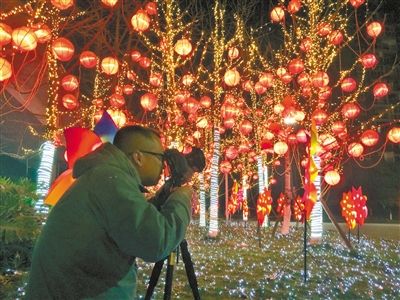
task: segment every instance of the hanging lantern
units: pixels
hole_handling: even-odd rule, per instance
[[[317,109],[313,112],[312,117],[312,119],[315,121],[316,125],[321,125],[325,123],[328,118],[328,114],[323,110],[321,109]]]
[[[255,86],[254,87],[255,90],[258,95],[260,95],[264,94],[267,90],[268,89],[259,82],[256,82]]]
[[[160,87],[163,81],[162,79],[162,75],[161,73],[153,72],[155,73],[151,73],[149,78],[149,82],[152,86],[156,87]]]
[[[78,106],[78,102],[76,97],[74,95],[70,94],[65,94],[62,98],[62,103],[65,108],[69,110],[73,110],[74,109]]]
[[[368,69],[373,68],[377,65],[378,61],[375,55],[373,54],[365,54],[360,57],[361,64],[362,64],[364,68]]]
[[[295,121],[300,122],[304,120],[305,118],[305,113],[303,112],[304,111],[296,110],[294,116]]]
[[[74,5],[74,0],[51,0],[51,4],[57,8],[61,10],[65,10],[69,8]]]
[[[303,52],[307,52],[311,49],[312,45],[312,39],[307,37],[303,39],[300,44],[300,48]]]
[[[388,94],[389,90],[387,84],[380,82],[382,83],[376,83],[373,88],[373,94],[375,98],[380,98],[384,97]]]
[[[230,117],[231,118],[225,118],[223,122],[224,128],[229,129],[233,128],[234,124],[235,126],[235,122],[234,118]]]
[[[37,38],[32,29],[23,26],[15,29],[12,32],[12,36],[13,44],[16,46],[18,50],[23,51],[29,51],[34,50],[37,46]]]
[[[306,143],[307,141],[307,134],[304,129],[300,129],[296,134],[296,139],[297,137],[298,142],[302,143]]]
[[[275,143],[273,148],[275,153],[279,155],[284,155],[288,150],[288,146],[285,142],[281,141],[277,141],[279,142]]]
[[[174,97],[175,101],[179,104],[183,103],[186,99],[190,97],[190,93],[188,91],[184,90],[185,91],[177,91]]]
[[[150,15],[157,15],[157,3],[153,2],[147,2],[145,6],[145,8],[146,12]]]
[[[126,76],[128,79],[133,81],[136,80],[137,76],[137,75],[134,71],[130,70],[128,70],[126,74]]]
[[[289,134],[287,138],[288,143],[292,145],[297,144],[298,141],[296,135],[294,134]]]
[[[101,0],[102,3],[106,6],[110,8],[112,8],[117,4],[118,0]]]
[[[278,115],[282,113],[284,110],[285,109],[283,105],[279,103],[273,106],[275,107],[273,109],[274,113]]]
[[[12,28],[6,24],[4,23],[0,23],[0,46],[3,46],[7,44],[11,41],[12,37]]]
[[[370,23],[369,23],[366,28],[367,28],[367,34],[371,37],[375,39],[381,34],[383,27],[381,24],[381,23],[375,21]]]
[[[341,84],[341,88],[344,92],[348,92],[348,93],[352,92],[356,89],[357,85],[356,81],[353,78],[349,77],[344,79],[343,80]]]
[[[336,121],[332,124],[331,128],[333,133],[338,134],[344,132],[346,128],[345,124],[341,121]]]
[[[362,144],[363,144],[366,146],[372,146],[376,145],[379,139],[379,134],[374,130],[366,130],[361,136],[360,141],[361,139]]]
[[[328,74],[322,71],[318,71],[320,72],[316,72],[312,77],[312,83],[314,87],[324,87],[328,85],[329,83],[329,78]]]
[[[220,165],[220,171],[225,174],[227,174],[232,171],[232,166],[230,162],[228,161],[222,161]]]
[[[279,78],[281,78],[286,74],[288,73],[287,69],[283,67],[279,67],[279,69],[278,67],[276,73]]]
[[[150,111],[154,110],[157,106],[158,102],[157,96],[152,93],[145,93],[145,94],[141,96],[140,101],[141,106],[143,107],[145,111]]]
[[[308,74],[304,72],[303,72],[298,75],[297,80],[298,84],[303,87],[304,86],[306,86],[310,84],[310,79]]]
[[[185,74],[182,78],[182,84],[186,86],[187,87],[188,87],[193,83],[195,79],[192,74]]]
[[[176,53],[182,56],[187,56],[192,50],[192,45],[188,39],[181,39],[176,42],[174,49]]]
[[[151,64],[151,60],[147,57],[143,56],[139,59],[139,62],[138,60],[139,66],[141,66],[143,68],[149,68]]]
[[[74,53],[75,49],[73,44],[68,39],[64,38],[60,37],[62,38],[58,38],[52,42],[52,52],[57,59],[64,62],[69,61],[72,57]]]
[[[136,50],[132,50],[130,54],[131,58],[133,62],[139,62],[140,58],[141,58],[141,54],[140,52]]]
[[[329,34],[328,39],[330,43],[337,46],[341,44],[343,41],[343,35],[341,31],[339,30],[334,30]]]
[[[301,7],[301,3],[300,0],[290,0],[288,4],[287,9],[290,14],[294,14],[298,12],[299,11]]]
[[[234,47],[230,47],[232,48],[229,48],[228,52],[228,56],[231,60],[235,59],[239,57],[239,52],[238,48]]]
[[[136,14],[132,16],[131,21],[132,26],[135,31],[142,32],[148,29],[150,25],[150,18],[146,12],[147,11],[142,10],[138,10]]]
[[[195,98],[191,97],[189,97],[184,101],[182,106],[182,110],[188,113],[189,114],[195,114],[199,108],[199,103]]]
[[[207,118],[203,117],[201,117],[197,119],[196,122],[196,127],[203,129],[207,127],[208,126],[208,122]]]
[[[51,36],[51,31],[49,27],[45,24],[41,23],[39,23],[32,26],[32,28],[37,38],[37,42],[40,43],[44,43],[50,40],[52,35]]]
[[[285,73],[287,74],[282,75],[281,79],[283,83],[287,84],[291,82],[292,81],[292,77],[289,73]]]
[[[201,100],[199,101],[201,106],[205,108],[209,108],[211,105],[211,98],[208,96],[203,96],[199,99]]]
[[[318,94],[318,98],[323,101],[325,101],[329,99],[331,97],[332,91],[331,87],[327,86],[320,88]]]
[[[80,59],[80,64],[86,68],[92,68],[96,66],[98,62],[98,58],[96,54],[94,52],[90,51],[84,51],[80,54],[79,61]]]
[[[226,158],[230,160],[231,160],[235,159],[238,155],[238,151],[234,146],[230,146],[226,149],[225,154]]]
[[[360,108],[358,104],[354,102],[350,103],[346,103],[343,107],[341,111],[344,117],[349,118],[347,119],[352,119],[356,118],[359,114],[360,112]]]
[[[288,67],[289,73],[293,75],[298,74],[304,71],[304,64],[302,60],[297,58],[290,61]]]
[[[366,0],[349,0],[350,4],[354,7],[357,8],[362,5],[365,1]]]
[[[270,13],[270,17],[272,21],[273,22],[278,23],[284,20],[285,14],[285,13],[284,9],[280,6],[277,6],[273,8]]]
[[[244,135],[248,135],[253,129],[253,127],[250,121],[249,120],[245,120],[240,124],[239,128],[240,132]]]
[[[67,91],[73,91],[77,89],[79,85],[79,82],[76,76],[72,75],[67,75],[62,78],[61,83],[62,87]]]
[[[332,28],[331,24],[324,22],[323,22],[318,25],[317,34],[320,36],[326,36],[331,33],[332,29]]]
[[[195,132],[194,130],[193,136],[194,138],[199,139],[200,139],[202,135],[200,131],[196,130]]]
[[[264,86],[267,88],[272,87],[273,85],[274,76],[273,74],[268,72],[269,73],[262,73],[259,78],[259,82]]]
[[[363,154],[364,148],[361,143],[352,142],[348,147],[348,153],[353,157],[357,158],[361,156]]]
[[[121,94],[115,93],[110,96],[110,105],[115,108],[119,108],[125,105],[125,99]]]
[[[387,137],[391,142],[396,143],[400,143],[400,127],[394,127],[390,129],[387,135]]]
[[[130,84],[126,84],[124,85],[122,90],[123,94],[128,95],[132,95],[134,90],[133,86]]]
[[[231,86],[229,87],[235,86],[239,83],[240,79],[240,75],[238,71],[235,69],[230,69],[228,70],[227,70],[224,76],[224,81],[226,85]]]
[[[242,89],[245,91],[249,92],[253,90],[253,84],[251,80],[245,80],[242,84]]]
[[[335,170],[330,170],[325,174],[324,179],[326,183],[332,186],[336,185],[340,181],[340,177],[339,173]]]
[[[1,57],[0,58],[0,82],[2,82],[8,79],[12,76],[12,67],[10,63],[5,59]]]
[[[124,112],[119,110],[109,109],[108,108],[107,112],[111,117],[116,126],[119,128],[123,127],[126,123],[126,116]]]
[[[250,151],[251,147],[250,143],[245,141],[246,142],[244,142],[241,144],[240,144],[238,149],[239,153],[246,153]]]
[[[113,75],[117,73],[119,69],[119,63],[117,59],[113,57],[106,57],[102,60],[101,65],[102,72],[103,72],[108,75]]]

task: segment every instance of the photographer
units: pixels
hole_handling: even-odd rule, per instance
[[[119,130],[115,136],[113,145],[108,143],[76,162],[73,171],[73,176],[77,179],[51,211],[46,224],[35,246],[27,292],[27,299],[79,299],[86,298],[109,299],[131,299],[135,298],[136,278],[135,258],[139,257],[150,262],[155,262],[167,256],[183,239],[190,220],[190,201],[193,190],[189,187],[173,187],[165,200],[157,199],[159,210],[143,197],[144,186],[154,185],[159,181],[164,164],[164,153],[159,134],[154,130],[138,126],[128,126]]]

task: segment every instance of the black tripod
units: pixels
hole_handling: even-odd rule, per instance
[[[181,252],[189,284],[192,290],[193,296],[195,300],[200,300],[197,281],[195,274],[192,260],[188,248],[187,240],[183,240],[180,244],[178,248],[173,251],[167,258],[168,262],[166,273],[166,280],[164,290],[164,300],[171,300],[172,282],[173,274],[175,262],[179,255],[179,247]],[[157,262],[153,268],[148,287],[146,293],[145,300],[150,300],[158,281],[165,259],[164,259]]]

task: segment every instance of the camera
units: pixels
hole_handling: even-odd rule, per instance
[[[171,187],[178,187],[190,180],[194,172],[200,172],[204,169],[205,165],[205,157],[203,151],[199,148],[193,147],[191,153],[183,154],[176,149],[169,149],[165,151],[165,160],[170,172],[170,180]]]

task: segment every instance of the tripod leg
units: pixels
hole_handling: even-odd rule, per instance
[[[193,296],[195,300],[200,300],[200,295],[198,289],[198,285],[194,269],[193,264],[190,253],[188,249],[188,245],[186,240],[183,240],[180,245],[181,253],[182,253],[182,257],[185,267],[186,273],[188,278],[189,284],[192,290]]]
[[[176,250],[172,252],[171,253],[168,258],[168,261],[166,275],[166,280],[164,290],[164,300],[169,300],[171,299],[172,285],[172,281],[174,268],[176,257]]]
[[[145,299],[146,300],[150,300],[153,294],[155,286],[156,286],[162,269],[164,262],[164,260],[157,261],[153,268],[150,279],[148,287],[146,292]]]

